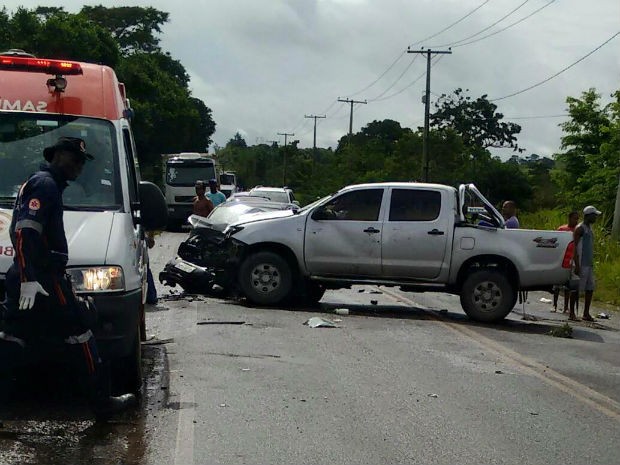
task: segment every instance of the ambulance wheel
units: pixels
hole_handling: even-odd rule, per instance
[[[125,357],[118,359],[114,365],[113,380],[113,395],[119,395],[127,393],[132,393],[137,395],[141,395],[142,379],[142,360],[140,334],[140,328],[138,327],[134,338],[131,353]]]

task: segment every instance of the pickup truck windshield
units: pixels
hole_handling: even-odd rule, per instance
[[[21,185],[44,163],[43,149],[54,144],[62,136],[78,137],[84,139],[88,152],[94,156],[94,160],[86,162],[82,173],[76,181],[70,183],[64,192],[63,199],[66,210],[118,210],[121,206],[122,195],[119,175],[114,128],[111,123],[99,119],[70,116],[0,112],[0,190],[0,207],[11,208]]]
[[[206,182],[216,178],[215,167],[213,163],[183,163],[175,162],[173,163],[168,163],[166,167],[166,183],[172,186],[187,187],[193,187],[198,179]]]

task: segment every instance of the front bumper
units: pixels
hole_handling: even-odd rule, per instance
[[[137,337],[143,310],[141,289],[120,294],[91,295],[94,299],[98,314],[98,321],[94,331],[101,357],[108,360],[127,356],[131,354],[135,347],[135,338]]]

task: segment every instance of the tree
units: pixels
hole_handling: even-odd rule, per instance
[[[617,108],[620,101],[620,91],[616,91],[612,96],[615,100],[607,105],[601,105],[601,96],[592,88],[582,93],[581,98],[567,97],[569,120],[561,124],[564,135],[561,140],[561,147],[564,151],[555,155],[557,166],[552,175],[559,188],[559,197],[564,204],[573,205],[582,205],[595,204],[607,212],[612,212],[614,207],[620,170],[620,154],[617,137],[619,114]]]
[[[169,14],[151,7],[117,7],[109,8],[100,5],[96,6],[84,6],[81,11],[81,15],[108,30],[117,41],[124,56],[140,52],[152,53],[160,51],[158,34],[162,32],[161,27],[169,20]]]
[[[453,130],[462,137],[464,143],[467,147],[487,149],[491,147],[496,148],[511,148],[516,151],[522,151],[517,144],[516,134],[520,133],[521,128],[518,124],[503,122],[503,114],[497,112],[497,106],[488,100],[486,94],[474,100],[470,96],[466,96],[461,88],[457,88],[451,95],[443,94],[435,104],[435,110],[430,116],[430,126],[441,130],[449,128]]]

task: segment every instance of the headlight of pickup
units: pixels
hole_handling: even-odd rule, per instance
[[[230,237],[245,228],[244,227],[239,225],[238,225],[234,226],[229,226],[225,229],[224,234],[224,239],[226,240],[230,238]]]
[[[124,290],[124,278],[122,268],[117,266],[109,267],[73,268],[68,269],[67,271],[77,292],[111,292]]]

